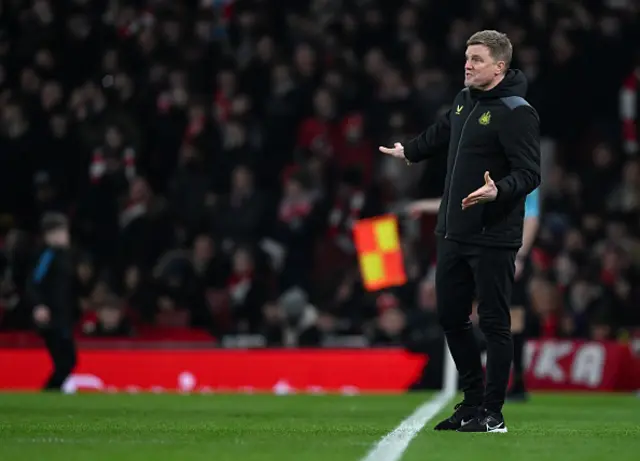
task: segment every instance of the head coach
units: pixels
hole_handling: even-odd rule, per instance
[[[464,89],[457,94],[450,109],[425,131],[405,144],[395,143],[393,148],[380,147],[380,152],[404,159],[410,164],[431,158],[441,152],[448,152],[446,179],[436,229],[438,240],[436,278],[438,315],[459,373],[465,399],[456,406],[454,414],[436,426],[436,430],[456,430],[460,432],[507,432],[502,412],[513,355],[509,307],[514,278],[516,253],[522,244],[525,197],[540,184],[540,149],[539,118],[535,109],[525,100],[527,80],[521,71],[509,68],[512,55],[512,44],[505,34],[490,29],[475,33],[467,42]],[[478,301],[479,325],[487,340],[487,372],[485,387],[479,349],[469,319],[474,298]]]

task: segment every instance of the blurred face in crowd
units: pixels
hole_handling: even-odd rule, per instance
[[[375,8],[371,8],[366,11],[364,18],[366,25],[370,28],[375,29],[381,26],[383,21],[382,14],[380,10]]]
[[[103,54],[102,65],[103,71],[108,72],[115,73],[118,67],[118,54],[116,50],[111,49],[111,50],[106,51],[104,55]]]
[[[344,81],[342,74],[336,70],[329,70],[325,75],[324,83],[335,91],[339,91],[342,89]]]
[[[582,227],[584,231],[588,238],[592,240],[596,239],[601,231],[603,223],[601,217],[597,214],[588,214],[583,217],[582,222]]]
[[[155,50],[157,45],[157,41],[156,37],[152,31],[147,29],[142,31],[138,36],[138,41],[140,48],[144,54],[149,55]]]
[[[505,68],[505,61],[496,61],[491,55],[489,48],[484,45],[469,45],[466,51],[465,76],[464,84],[467,87],[482,89],[489,87],[493,84],[497,77],[502,74]]]
[[[565,177],[563,169],[559,165],[554,165],[551,170],[547,181],[548,187],[551,191],[555,193],[559,193],[562,189],[564,185],[564,179]]]
[[[173,21],[167,21],[163,26],[163,34],[169,44],[173,45],[177,44],[180,39],[181,30],[179,22]]]
[[[50,2],[46,0],[36,0],[33,4],[33,11],[38,19],[42,24],[50,24],[53,20],[53,13],[51,7]]]
[[[226,70],[219,73],[217,78],[218,88],[224,93],[228,95],[235,93],[236,87],[236,76],[232,71]]]
[[[627,185],[640,186],[640,163],[637,161],[628,161],[624,167],[623,173],[624,181]]]
[[[612,15],[610,16],[606,16],[600,19],[599,26],[602,34],[607,37],[614,37],[618,35],[621,28],[619,19]]]
[[[424,42],[420,41],[413,41],[410,46],[407,53],[407,58],[412,65],[416,66],[424,63],[427,57],[427,50]]]
[[[194,244],[193,251],[193,255],[196,260],[202,261],[206,261],[210,260],[213,256],[213,243],[211,239],[208,235],[200,235],[195,239]]]
[[[62,89],[60,85],[56,82],[51,81],[46,83],[43,88],[41,94],[41,104],[44,110],[49,111],[61,102],[62,98]]]
[[[149,187],[145,180],[141,178],[137,178],[131,182],[130,189],[130,197],[133,202],[138,202],[147,200],[150,196],[150,192]]]
[[[576,269],[575,265],[569,256],[565,255],[561,255],[556,258],[555,263],[555,271],[558,282],[562,285],[567,285],[572,280],[576,273]]]
[[[592,158],[594,165],[598,168],[606,168],[611,166],[614,159],[613,154],[611,150],[608,146],[604,145],[599,145],[594,149]]]
[[[395,336],[400,334],[405,327],[406,323],[405,317],[400,309],[393,307],[384,310],[382,314],[377,319],[380,329],[390,336]]]
[[[264,306],[263,311],[264,318],[267,323],[272,324],[278,324],[282,322],[285,318],[285,313],[279,305],[275,303],[269,303]]]
[[[59,229],[52,230],[48,232],[45,238],[47,244],[53,246],[64,247],[68,247],[70,243],[70,234],[68,228],[57,228]]]
[[[247,169],[243,167],[238,167],[233,173],[232,182],[234,191],[242,193],[249,192],[252,190],[252,177],[251,172]]]
[[[236,121],[228,122],[224,127],[223,134],[223,144],[224,148],[232,150],[237,148],[241,148],[246,145],[247,139],[247,135],[246,130],[244,125]]]
[[[386,61],[383,52],[379,49],[375,48],[368,51],[364,59],[364,66],[366,71],[369,76],[375,76],[380,75],[386,66]]]
[[[115,330],[119,325],[122,319],[122,313],[116,300],[109,300],[109,302],[104,304],[98,311],[99,320],[103,327],[107,330]]]
[[[574,51],[572,44],[563,32],[557,32],[553,34],[550,42],[552,51],[553,51],[555,61],[561,63],[568,61],[573,55]]]
[[[418,15],[417,15],[415,10],[409,7],[402,10],[398,15],[397,20],[398,25],[400,29],[415,29],[416,27]]]
[[[392,113],[389,119],[389,127],[395,132],[397,132],[403,130],[405,125],[405,119],[404,115],[400,112],[395,112],[393,113]]]
[[[246,95],[242,94],[233,99],[231,111],[235,116],[242,116],[246,115],[249,111],[251,107],[251,103],[250,98]]]
[[[195,33],[198,38],[203,41],[207,41],[211,38],[212,34],[212,29],[213,25],[211,21],[207,20],[200,20],[195,23]]]
[[[584,241],[582,233],[576,229],[570,229],[565,236],[565,248],[569,251],[581,251],[584,247]]]
[[[121,101],[127,101],[134,96],[134,88],[132,79],[128,75],[123,73],[120,73],[115,76],[114,85],[119,94]]]
[[[301,74],[305,75],[309,75],[314,71],[315,67],[315,62],[316,58],[315,51],[308,44],[303,44],[298,47],[295,52],[295,61],[296,67]]]
[[[149,83],[154,84],[158,84],[162,82],[166,77],[168,72],[167,67],[161,64],[155,64],[150,67],[149,73]]]
[[[36,54],[34,61],[36,66],[42,69],[49,70],[54,67],[54,59],[52,54],[50,50],[46,49],[40,49]]]
[[[603,269],[613,272],[618,272],[623,266],[623,259],[619,251],[611,248],[604,251],[602,259],[602,265]]]
[[[239,23],[241,27],[245,30],[251,30],[256,23],[256,17],[254,13],[250,11],[245,11],[240,14],[238,20],[239,18]]]
[[[65,137],[67,133],[68,124],[65,115],[58,114],[51,117],[50,122],[50,126],[51,132],[55,138],[61,139]]]
[[[362,139],[363,135],[363,129],[362,122],[358,120],[354,120],[347,125],[345,132],[346,137],[348,141],[352,142],[356,142]]]
[[[233,268],[235,273],[239,274],[243,274],[251,271],[253,267],[253,262],[250,254],[247,250],[243,249],[238,249],[235,253],[233,257]]]
[[[388,97],[393,98],[402,95],[406,88],[405,83],[399,71],[395,69],[387,69],[384,73],[382,77],[381,85],[381,89],[382,93]]]
[[[619,241],[625,239],[627,236],[627,227],[624,222],[612,221],[606,224],[606,235],[609,240],[614,241]]]
[[[37,93],[40,87],[40,80],[32,68],[27,68],[22,71],[21,76],[21,87],[24,92],[32,94]]]
[[[115,127],[109,127],[106,132],[105,137],[106,143],[110,148],[117,149],[122,146],[122,137],[120,131]]]
[[[140,280],[140,269],[136,266],[131,266],[126,269],[125,275],[125,285],[128,290],[132,290],[136,289],[139,284]]]
[[[540,55],[539,52],[536,48],[532,47],[524,47],[520,49],[519,48],[518,59],[523,68],[538,67]]]
[[[272,87],[274,92],[277,93],[289,89],[292,83],[292,81],[289,67],[285,65],[277,65],[273,68],[272,75]]]
[[[67,22],[67,28],[70,33],[72,37],[78,40],[83,40],[87,38],[91,32],[91,24],[88,19],[85,15],[76,14],[70,17]]]
[[[77,275],[80,281],[84,283],[88,283],[93,276],[94,273],[92,264],[87,261],[82,261],[77,267]]]
[[[285,194],[287,198],[292,199],[296,199],[302,197],[304,193],[304,189],[301,183],[295,178],[289,178],[285,185]]]
[[[321,90],[316,93],[314,100],[314,108],[317,115],[323,118],[328,119],[332,117],[334,113],[334,104],[333,99],[331,95],[328,91]]]
[[[258,41],[256,50],[258,56],[261,61],[266,62],[270,61],[273,56],[274,47],[272,38],[268,36],[264,36]]]
[[[12,137],[14,132],[19,132],[19,126],[24,123],[24,115],[22,109],[18,105],[12,104],[7,104],[1,112],[1,116],[0,131]]]

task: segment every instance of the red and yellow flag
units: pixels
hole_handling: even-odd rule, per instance
[[[392,214],[378,217],[356,221],[354,228],[354,240],[358,255],[361,274],[365,288],[369,291],[375,291],[393,286],[403,285],[407,281],[404,267],[402,251],[400,245],[397,219]]]

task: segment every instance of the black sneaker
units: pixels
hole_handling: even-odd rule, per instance
[[[515,391],[511,391],[507,394],[506,399],[508,402],[512,402],[523,403],[528,401],[529,397],[528,393],[526,391],[522,390],[513,390]]]
[[[433,430],[447,430],[454,431],[459,429],[473,420],[477,419],[480,408],[477,406],[473,406],[467,405],[463,402],[455,405],[453,415],[437,424]]]
[[[457,431],[460,432],[505,433],[509,432],[508,431],[502,415],[503,414],[490,412],[485,410],[478,416],[471,421],[461,426]]]

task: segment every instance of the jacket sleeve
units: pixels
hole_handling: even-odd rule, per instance
[[[404,149],[405,158],[411,163],[416,163],[431,158],[449,143],[451,127],[450,122],[450,116],[451,108],[441,115],[440,115],[434,123],[426,130],[405,144]]]
[[[529,106],[523,106],[513,110],[508,116],[500,131],[499,137],[510,165],[510,173],[495,183],[499,192],[496,201],[500,202],[518,200],[525,197],[539,186],[541,180],[540,155],[540,134],[539,119],[534,109]]]
[[[74,299],[72,294],[74,272],[72,259],[69,253],[65,251],[56,255],[55,265],[55,270],[52,274],[55,280],[51,295],[52,299],[50,309],[57,314],[61,311],[65,311],[71,308]]]
[[[42,284],[45,278],[52,270],[52,266],[54,258],[54,252],[51,250],[45,250],[41,255],[32,272],[29,274],[26,285],[26,291],[29,304],[33,307],[45,303],[44,295],[42,291]]]
[[[38,305],[43,304],[43,296],[39,284],[35,283],[32,278],[28,278],[26,285],[26,292],[27,302],[30,309]]]

